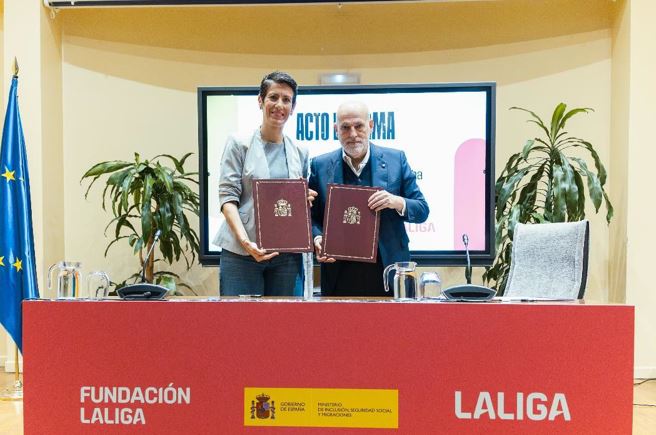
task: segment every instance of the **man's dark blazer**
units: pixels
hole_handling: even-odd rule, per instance
[[[372,186],[382,188],[392,194],[403,197],[406,202],[405,216],[400,216],[394,209],[385,209],[380,213],[379,254],[384,266],[400,261],[410,261],[410,255],[408,245],[409,240],[403,222],[418,223],[425,222],[429,214],[429,207],[423,195],[417,186],[415,173],[411,169],[403,151],[370,144],[370,161],[372,173]],[[348,167],[342,157],[342,148],[335,150],[312,159],[309,187],[319,193],[312,206],[312,217],[313,237],[323,234],[323,221],[327,192],[327,183],[344,184],[343,173],[344,166]],[[323,263],[321,284],[323,294],[330,294],[335,281],[339,261],[332,264]]]

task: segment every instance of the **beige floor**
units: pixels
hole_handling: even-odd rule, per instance
[[[646,435],[652,435],[656,434],[656,380],[653,379],[648,381],[636,380],[634,388],[633,427],[633,434]]]
[[[652,380],[642,383],[641,380],[636,380],[634,390],[634,419],[633,434],[638,435],[656,435],[656,380]],[[0,435],[23,435],[22,421],[23,417],[23,407],[22,402],[18,402],[0,401]],[[6,386],[13,385],[14,375],[4,373],[4,371],[0,373],[0,386],[3,390]]]
[[[0,435],[16,435],[23,434],[22,420],[23,418],[23,405],[22,401],[0,401]],[[15,377],[15,374],[8,374],[4,372],[4,368],[0,368],[0,391],[4,391],[8,387],[13,386]]]

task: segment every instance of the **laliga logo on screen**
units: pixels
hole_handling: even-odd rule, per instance
[[[256,417],[260,419],[275,419],[275,401],[271,401],[271,405],[269,402],[270,396],[264,393],[256,396],[257,402],[256,404],[252,399],[251,404],[251,409],[250,407],[251,414],[250,418],[253,419]]]
[[[546,394],[535,392],[530,393],[526,396],[520,392],[516,393],[516,400],[514,412],[507,412],[506,409],[513,411],[505,406],[505,392],[497,392],[496,403],[489,392],[483,391],[478,394],[478,398],[473,413],[464,411],[462,403],[462,391],[455,391],[455,414],[458,419],[480,419],[486,413],[489,420],[494,420],[498,418],[502,420],[524,420],[524,414],[530,420],[539,421],[547,419],[551,422],[560,416],[566,421],[570,421],[571,417],[566,398],[565,393],[555,393],[551,401]]]
[[[427,222],[419,224],[409,223],[404,223],[407,232],[412,233],[417,233],[436,232],[435,224],[432,222]]]

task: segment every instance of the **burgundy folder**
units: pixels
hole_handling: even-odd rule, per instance
[[[313,252],[309,206],[307,202],[307,181],[302,179],[254,179],[253,184],[256,236],[258,246],[268,251],[287,252]]]
[[[379,231],[380,214],[370,209],[367,204],[370,196],[381,188],[350,185],[328,184],[328,190],[323,229],[323,254],[334,259],[376,263],[377,257],[377,251]]]

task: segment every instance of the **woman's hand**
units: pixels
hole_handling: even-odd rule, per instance
[[[258,262],[266,261],[278,255],[278,252],[267,253],[265,250],[259,248],[256,243],[251,242],[248,238],[247,234],[239,215],[237,204],[232,202],[228,202],[222,205],[222,212],[231,230],[236,237],[243,249]]]
[[[269,260],[275,256],[279,255],[279,252],[274,252],[268,253],[264,250],[258,247],[255,243],[248,240],[244,238],[240,243],[243,248],[258,262]]]

